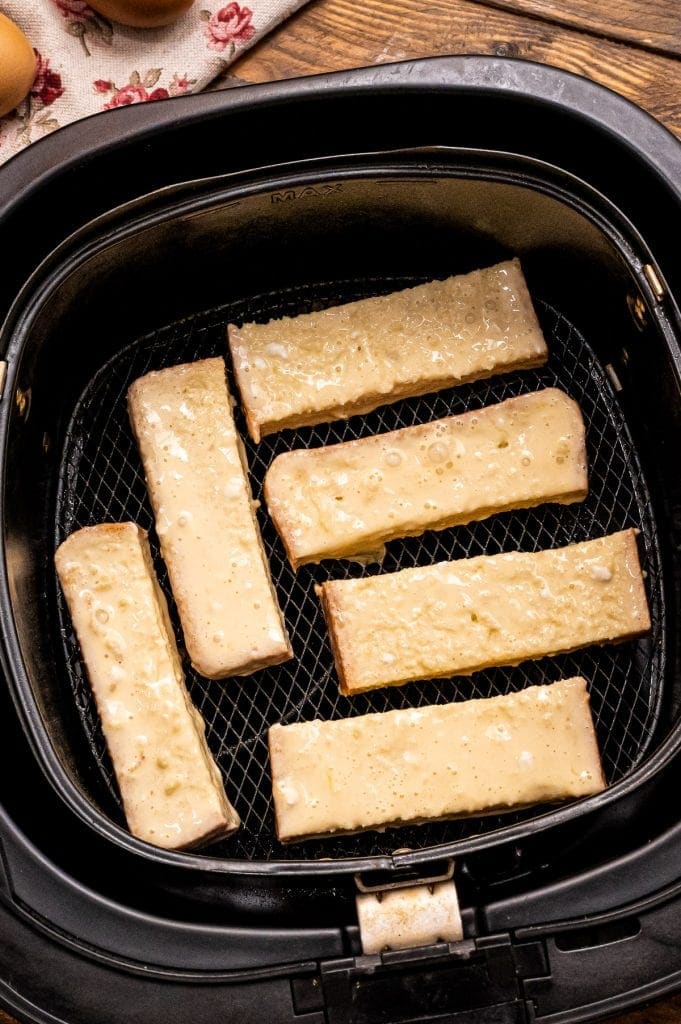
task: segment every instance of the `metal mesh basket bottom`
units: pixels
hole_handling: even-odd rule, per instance
[[[293,644],[295,660],[242,679],[213,682],[198,676],[183,657],[190,694],[205,719],[208,741],[223,773],[228,793],[243,819],[238,834],[211,849],[211,855],[256,860],[380,855],[405,847],[417,849],[486,833],[537,815],[534,810],[281,846],[275,838],[266,736],[271,723],[333,718],[505,693],[544,681],[581,674],[590,682],[593,708],[607,778],[613,783],[640,761],[651,738],[661,700],[663,633],[660,559],[648,492],[638,459],[608,379],[584,338],[557,310],[537,304],[551,353],[549,365],[537,371],[522,372],[387,406],[367,416],[275,435],[256,446],[248,439],[240,410],[235,415],[245,439],[255,498],[260,498],[264,473],[276,454],[294,447],[339,442],[464,411],[545,386],[558,385],[579,402],[587,425],[590,494],[584,503],[507,513],[473,524],[390,544],[382,571],[505,550],[537,550],[594,537],[628,526],[638,526],[653,624],[652,635],[642,640],[480,673],[473,677],[422,682],[348,699],[339,694],[324,623],[312,582],[378,571],[338,561],[304,568],[294,576],[264,508],[258,513],[265,545]],[[64,448],[56,516],[56,544],[76,528],[104,521],[134,520],[150,531],[157,572],[169,602],[181,651],[182,637],[155,534],[140,463],[126,415],[126,390],[131,381],[150,370],[225,352],[225,323],[297,313],[413,284],[415,279],[396,278],[326,284],[260,296],[202,313],[164,328],[125,348],[93,378],[75,410]],[[66,672],[94,761],[115,804],[120,802],[100,725],[63,598],[58,593],[57,608]]]

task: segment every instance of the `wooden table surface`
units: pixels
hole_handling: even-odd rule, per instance
[[[230,67],[223,84],[235,86],[420,57],[460,53],[518,57],[538,61],[582,74],[619,92],[651,113],[681,137],[681,0],[313,0]],[[612,1019],[615,1024],[681,1024],[681,995]],[[0,1024],[15,1024],[14,1020],[0,1011]]]

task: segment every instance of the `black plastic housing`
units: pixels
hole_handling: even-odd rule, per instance
[[[68,1022],[120,1019],[121,1006],[133,1006],[140,1022],[193,1018],[212,1022],[223,1010],[236,1020],[260,1019],[266,1001],[270,1020],[355,1021],[375,1019],[357,994],[369,975],[383,979],[387,1020],[436,1019],[438,979],[464,965],[467,979],[442,1005],[451,1020],[491,1019],[488,991],[498,1020],[594,1018],[678,986],[676,907],[680,836],[672,799],[679,781],[678,569],[680,488],[675,467],[680,427],[678,321],[679,271],[674,242],[681,224],[681,146],[664,129],[618,96],[561,72],[517,61],[452,57],[131,108],[78,124],[42,142],[0,170],[0,244],[13,255],[0,284],[0,306],[13,311],[4,327],[7,380],[1,406],[3,546],[0,597],[3,667],[19,717],[4,700],[0,835],[6,879],[2,889],[4,954],[14,985],[2,998],[27,1020],[46,1020],[48,1009]],[[177,258],[163,264],[162,323],[210,299],[219,283],[211,271],[225,222],[216,218],[210,246],[184,246],[215,194],[266,203],[317,241],[313,256],[338,272],[346,256],[324,243],[343,227],[342,217],[328,216],[336,182],[401,182],[403,204],[415,204],[430,174],[463,181],[448,226],[468,247],[455,270],[509,250],[521,252],[536,284],[596,337],[622,388],[618,397],[647,473],[663,535],[668,655],[660,723],[647,761],[608,794],[527,828],[450,849],[327,864],[226,862],[207,857],[151,854],[92,809],[73,743],[54,744],[69,712],[46,688],[40,708],[21,665],[32,660],[34,680],[50,669],[43,626],[47,497],[55,479],[49,452],[65,425],[61,417],[89,374],[117,344],[133,311],[136,335],[159,324],[160,307],[147,302],[155,254],[173,243]],[[425,870],[428,861],[455,852],[467,920],[468,947],[424,953],[419,967],[398,958],[370,964],[359,957],[352,921],[352,872]],[[79,308],[71,304],[67,286],[41,306],[75,248],[89,245],[92,261],[103,238],[121,229],[120,254],[125,255],[124,224],[133,218],[145,219],[154,240],[133,256],[145,289],[127,291],[128,303],[105,303],[125,259],[90,277]],[[398,201],[391,197],[372,231],[352,238],[357,263],[374,266],[382,245],[387,273]],[[265,271],[278,286],[310,265],[309,240],[290,232],[286,261]],[[94,321],[102,306],[95,346],[70,348],[69,333]],[[182,234],[164,232],[163,219],[169,204],[185,202]],[[422,978],[422,1003],[404,1009],[404,979]],[[253,262],[268,235],[266,219],[257,238],[242,234],[243,250]],[[576,214],[552,216],[551,191],[567,196]],[[274,154],[268,141],[283,118],[287,127],[284,146]],[[246,286],[238,265],[230,264],[230,289]],[[39,764],[61,796],[54,796],[35,765]],[[663,293],[656,290],[646,266],[655,268]],[[502,200],[493,178],[510,189]],[[628,313],[639,301],[638,327]]]

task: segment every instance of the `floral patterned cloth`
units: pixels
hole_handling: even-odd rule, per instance
[[[249,5],[221,0],[197,0],[187,13],[167,29],[137,30],[110,21],[90,7],[85,0],[0,0],[0,11],[16,22],[32,43],[37,55],[37,74],[29,96],[15,111],[0,120],[0,163],[49,132],[83,116],[129,104],[158,100],[202,90],[251,44],[304,4],[307,0],[247,0]]]

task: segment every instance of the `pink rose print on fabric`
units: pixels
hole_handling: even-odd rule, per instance
[[[142,77],[138,71],[133,71],[126,86],[118,87],[111,80],[99,79],[93,81],[93,87],[96,92],[107,95],[112,94],[107,102],[103,105],[103,109],[107,110],[138,103],[166,99],[170,96],[180,95],[188,90],[197,80],[189,79],[186,75],[180,76],[175,72],[168,88],[156,87],[163,71],[159,67],[147,71]]]
[[[50,67],[50,60],[34,49],[36,57],[36,75],[29,94],[18,109],[16,116],[19,122],[18,137],[22,146],[34,140],[33,129],[38,128],[45,134],[61,126],[58,120],[51,111],[45,110],[62,97],[65,91],[60,73]]]
[[[32,98],[39,101],[42,106],[48,106],[63,95],[64,91],[60,74],[49,67],[49,61],[35,50],[37,61],[36,76],[30,94]]]
[[[81,21],[85,21],[94,17],[94,12],[84,0],[53,0],[54,4],[65,18],[76,19]]]
[[[151,101],[168,98],[169,94],[167,90],[163,88],[156,89],[149,93],[145,87],[129,84],[116,91],[114,95],[109,102],[105,104],[104,109],[112,109],[118,107],[142,102]]]
[[[169,85],[168,90],[171,97],[183,95],[191,92],[191,87],[196,84],[197,79],[189,79],[186,74],[181,76],[175,73]]]
[[[87,40],[103,43],[110,46],[113,38],[113,26],[106,18],[93,10],[85,0],[51,0],[64,18],[64,25],[67,32],[71,35],[79,39],[84,51],[87,56],[91,56]]]
[[[250,9],[235,2],[231,2],[211,15],[209,11],[200,11],[200,17],[206,22],[204,33],[209,41],[207,46],[211,49],[222,52],[229,46],[231,56],[235,51],[237,44],[243,44],[249,41],[254,37],[256,30],[251,21],[253,15]]]

